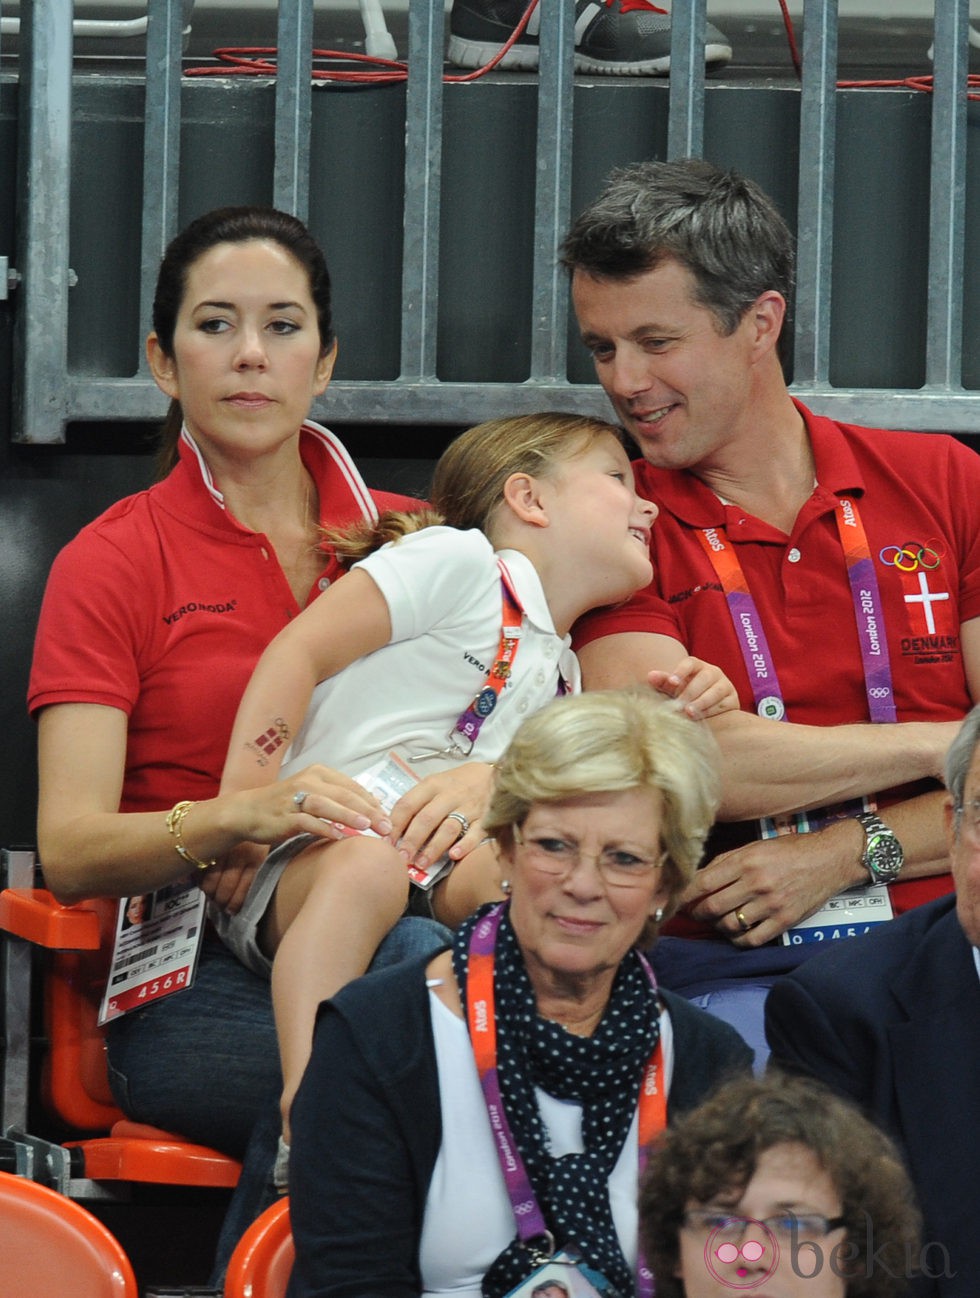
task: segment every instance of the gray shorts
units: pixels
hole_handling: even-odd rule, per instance
[[[301,834],[289,839],[272,850],[259,868],[240,910],[234,916],[209,902],[209,918],[221,939],[245,966],[257,974],[267,978],[271,977],[272,961],[262,950],[258,941],[258,933],[261,922],[267,911],[286,865],[311,844],[331,841],[312,834]],[[433,918],[431,892],[411,883],[405,914]]]
[[[259,868],[240,910],[233,915],[209,902],[208,914],[213,926],[222,940],[244,965],[258,975],[268,978],[271,974],[272,961],[261,949],[258,942],[259,926],[270,904],[284,869],[289,862],[312,843],[329,841],[312,834],[305,833],[292,837],[272,850]]]

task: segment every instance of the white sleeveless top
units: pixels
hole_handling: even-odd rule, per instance
[[[466,1024],[430,991],[430,1007],[438,1069],[442,1123],[442,1141],[426,1200],[420,1251],[423,1298],[449,1294],[464,1298],[481,1298],[482,1276],[515,1235],[514,1216],[497,1156]],[[637,1257],[638,1118],[635,1113],[630,1132],[609,1181],[613,1220],[627,1263],[634,1269]],[[559,1100],[539,1089],[535,1092],[554,1156],[581,1151],[581,1105]],[[661,1013],[665,1081],[669,1092],[673,1060],[671,1023],[667,1011]]]

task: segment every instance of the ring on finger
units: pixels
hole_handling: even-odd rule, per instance
[[[457,841],[465,835],[470,830],[470,822],[463,812],[455,810],[445,816],[446,820],[454,820],[460,825],[460,831],[457,837]]]
[[[743,933],[749,931],[752,927],[752,925],[746,918],[743,910],[740,909],[735,911],[735,917]]]
[[[304,804],[309,795],[308,791],[299,791],[293,795],[293,801],[298,810],[302,810]]]

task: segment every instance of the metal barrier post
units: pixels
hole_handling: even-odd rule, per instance
[[[32,973],[32,948],[28,942],[6,935],[0,938],[0,983],[3,993],[3,1049],[0,1055],[0,1072],[2,1076],[2,1094],[0,1098],[0,1137],[12,1129],[22,1132],[27,1130],[29,1071],[31,979]],[[29,850],[3,849],[0,855],[0,888],[26,889],[34,886],[35,853]]]
[[[570,206],[573,109],[574,7],[565,0],[540,0],[541,6],[537,132],[537,150],[532,297],[531,380],[565,381],[567,374],[568,289],[556,252],[568,225]]]
[[[304,222],[308,220],[312,107],[313,0],[280,0],[278,7],[278,49],[276,85],[274,206],[295,215]]]
[[[439,286],[440,191],[442,170],[442,58],[444,11],[438,0],[418,0],[409,7],[408,80],[406,90],[406,137],[402,293],[401,376],[402,380],[433,382],[436,376],[437,330]]]
[[[67,410],[67,339],[69,272],[69,214],[73,0],[25,0],[21,7],[21,119],[19,185],[21,215],[16,266],[21,276],[15,337],[21,364],[14,375],[15,440],[48,443],[61,442]]]
[[[142,232],[141,236],[142,264],[140,303],[140,320],[144,333],[149,329],[158,267],[167,244],[176,231],[178,216],[178,196],[181,113],[181,65],[182,29],[187,5],[180,0],[158,0],[148,6],[145,108]],[[141,347],[139,366],[142,373],[149,374]]]
[[[671,6],[671,27],[667,157],[671,160],[702,156],[704,133],[706,0],[686,0]]]
[[[962,366],[964,236],[966,184],[966,82],[968,63],[969,0],[937,0],[935,9],[934,82],[932,105],[929,259],[926,360],[926,384],[952,390],[962,387]]]
[[[837,0],[805,0],[799,163],[799,207],[797,237],[796,325],[794,359],[794,385],[804,387],[827,383],[829,374],[831,281],[833,246],[834,172],[836,128],[837,34]]]

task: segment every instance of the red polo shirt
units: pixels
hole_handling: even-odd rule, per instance
[[[588,614],[576,627],[577,647],[611,633],[644,632],[673,637],[695,655],[720,665],[737,688],[743,709],[754,710],[753,694],[724,593],[696,533],[705,528],[723,529],[737,556],[764,627],[789,721],[822,726],[868,721],[869,715],[853,600],[834,512],[839,495],[854,499],[865,529],[879,587],[899,721],[960,719],[971,706],[960,644],[960,623],[980,615],[980,456],[948,436],[860,428],[814,415],[798,404],[812,442],[818,486],[799,514],[790,536],[720,499],[691,473],[657,469],[640,460],[634,464],[638,492],[655,501],[662,510],[651,535],[654,582],[624,605]],[[948,876],[895,884],[892,901],[898,911],[951,888]],[[897,550],[924,547],[931,567],[905,571],[893,564]],[[719,848],[755,836],[746,825]],[[882,794],[882,803],[895,800],[894,791]]]
[[[239,699],[264,648],[300,609],[266,536],[245,529],[228,513],[192,443],[180,441],[180,462],[162,483],[120,501],[81,531],[57,556],[47,584],[38,628],[28,699],[31,714],[56,703],[93,703],[121,709],[130,718],[121,811],[148,811],[170,806],[178,799],[202,799],[216,795]],[[336,525],[374,514],[375,509],[412,507],[405,497],[370,492],[338,439],[313,423],[304,426],[300,453],[318,488],[321,522]],[[332,557],[325,558],[323,572],[311,590],[308,602],[343,571]]]

